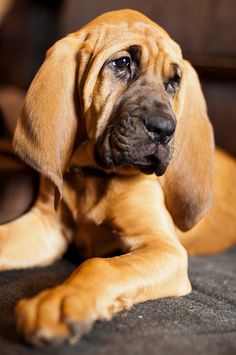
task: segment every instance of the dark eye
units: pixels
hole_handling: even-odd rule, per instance
[[[178,88],[180,84],[181,78],[179,74],[177,73],[175,73],[169,80],[165,85],[166,89],[166,90],[170,95],[174,95]]]
[[[126,56],[125,56],[123,57],[122,57],[112,61],[112,65],[118,69],[122,70],[127,68],[130,67],[131,60],[130,57]]]

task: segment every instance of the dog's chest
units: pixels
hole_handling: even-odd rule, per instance
[[[74,241],[78,248],[80,253],[83,257],[100,256],[107,255],[120,247],[119,234],[112,224],[112,222],[107,220],[107,204],[109,201],[109,190],[111,183],[109,177],[107,179],[96,177],[71,176],[73,177],[67,180],[65,198],[67,204],[73,216],[75,222]]]

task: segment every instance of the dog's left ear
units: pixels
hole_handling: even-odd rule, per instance
[[[14,145],[15,149],[22,159],[39,172],[51,180],[56,187],[55,200],[55,207],[57,207],[58,203],[62,196],[63,184],[63,174],[67,165],[72,152],[78,125],[78,119],[76,109],[76,105],[79,101],[78,92],[78,82],[77,63],[78,57],[83,41],[82,35],[78,32],[75,36],[68,36],[57,42],[48,52],[45,60],[35,77],[27,93],[22,113],[18,121],[14,138]]]
[[[183,95],[183,103],[182,112],[178,120],[175,138],[175,148],[172,161],[170,163],[163,180],[163,186],[167,208],[168,208],[177,227],[183,231],[186,231],[195,225],[206,213],[212,205],[212,181],[214,157],[214,141],[212,128],[207,115],[206,105],[197,75],[195,71],[189,63],[185,61],[185,77],[182,84],[180,95]]]

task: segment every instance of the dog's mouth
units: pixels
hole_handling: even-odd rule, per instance
[[[117,141],[113,142],[111,133],[100,137],[94,147],[94,155],[96,163],[99,168],[110,171],[119,168],[134,168],[145,174],[156,174],[158,177],[164,174],[172,157],[172,142],[165,145],[160,145],[156,144],[151,141],[143,142],[140,138],[134,141],[130,140],[129,144],[116,145]]]
[[[163,164],[155,155],[150,155],[145,158],[146,161],[144,162],[135,162],[134,165],[137,168],[143,173],[148,175],[150,174],[154,174],[154,173],[158,176],[159,176],[163,175],[166,169],[168,164],[167,163]]]

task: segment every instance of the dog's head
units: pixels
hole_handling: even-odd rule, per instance
[[[16,130],[14,143],[17,151],[23,159],[54,183],[60,196],[62,195],[63,173],[72,164],[83,166],[95,166],[101,169],[116,171],[120,174],[139,173],[162,175],[161,181],[165,193],[166,203],[178,227],[184,230],[190,228],[205,212],[209,205],[211,193],[211,184],[213,148],[212,130],[207,117],[205,104],[197,77],[190,64],[183,60],[180,48],[168,35],[165,31],[140,13],[128,9],[101,15],[79,31],[60,40],[48,51],[45,61],[31,84],[25,101],[25,105]]]

